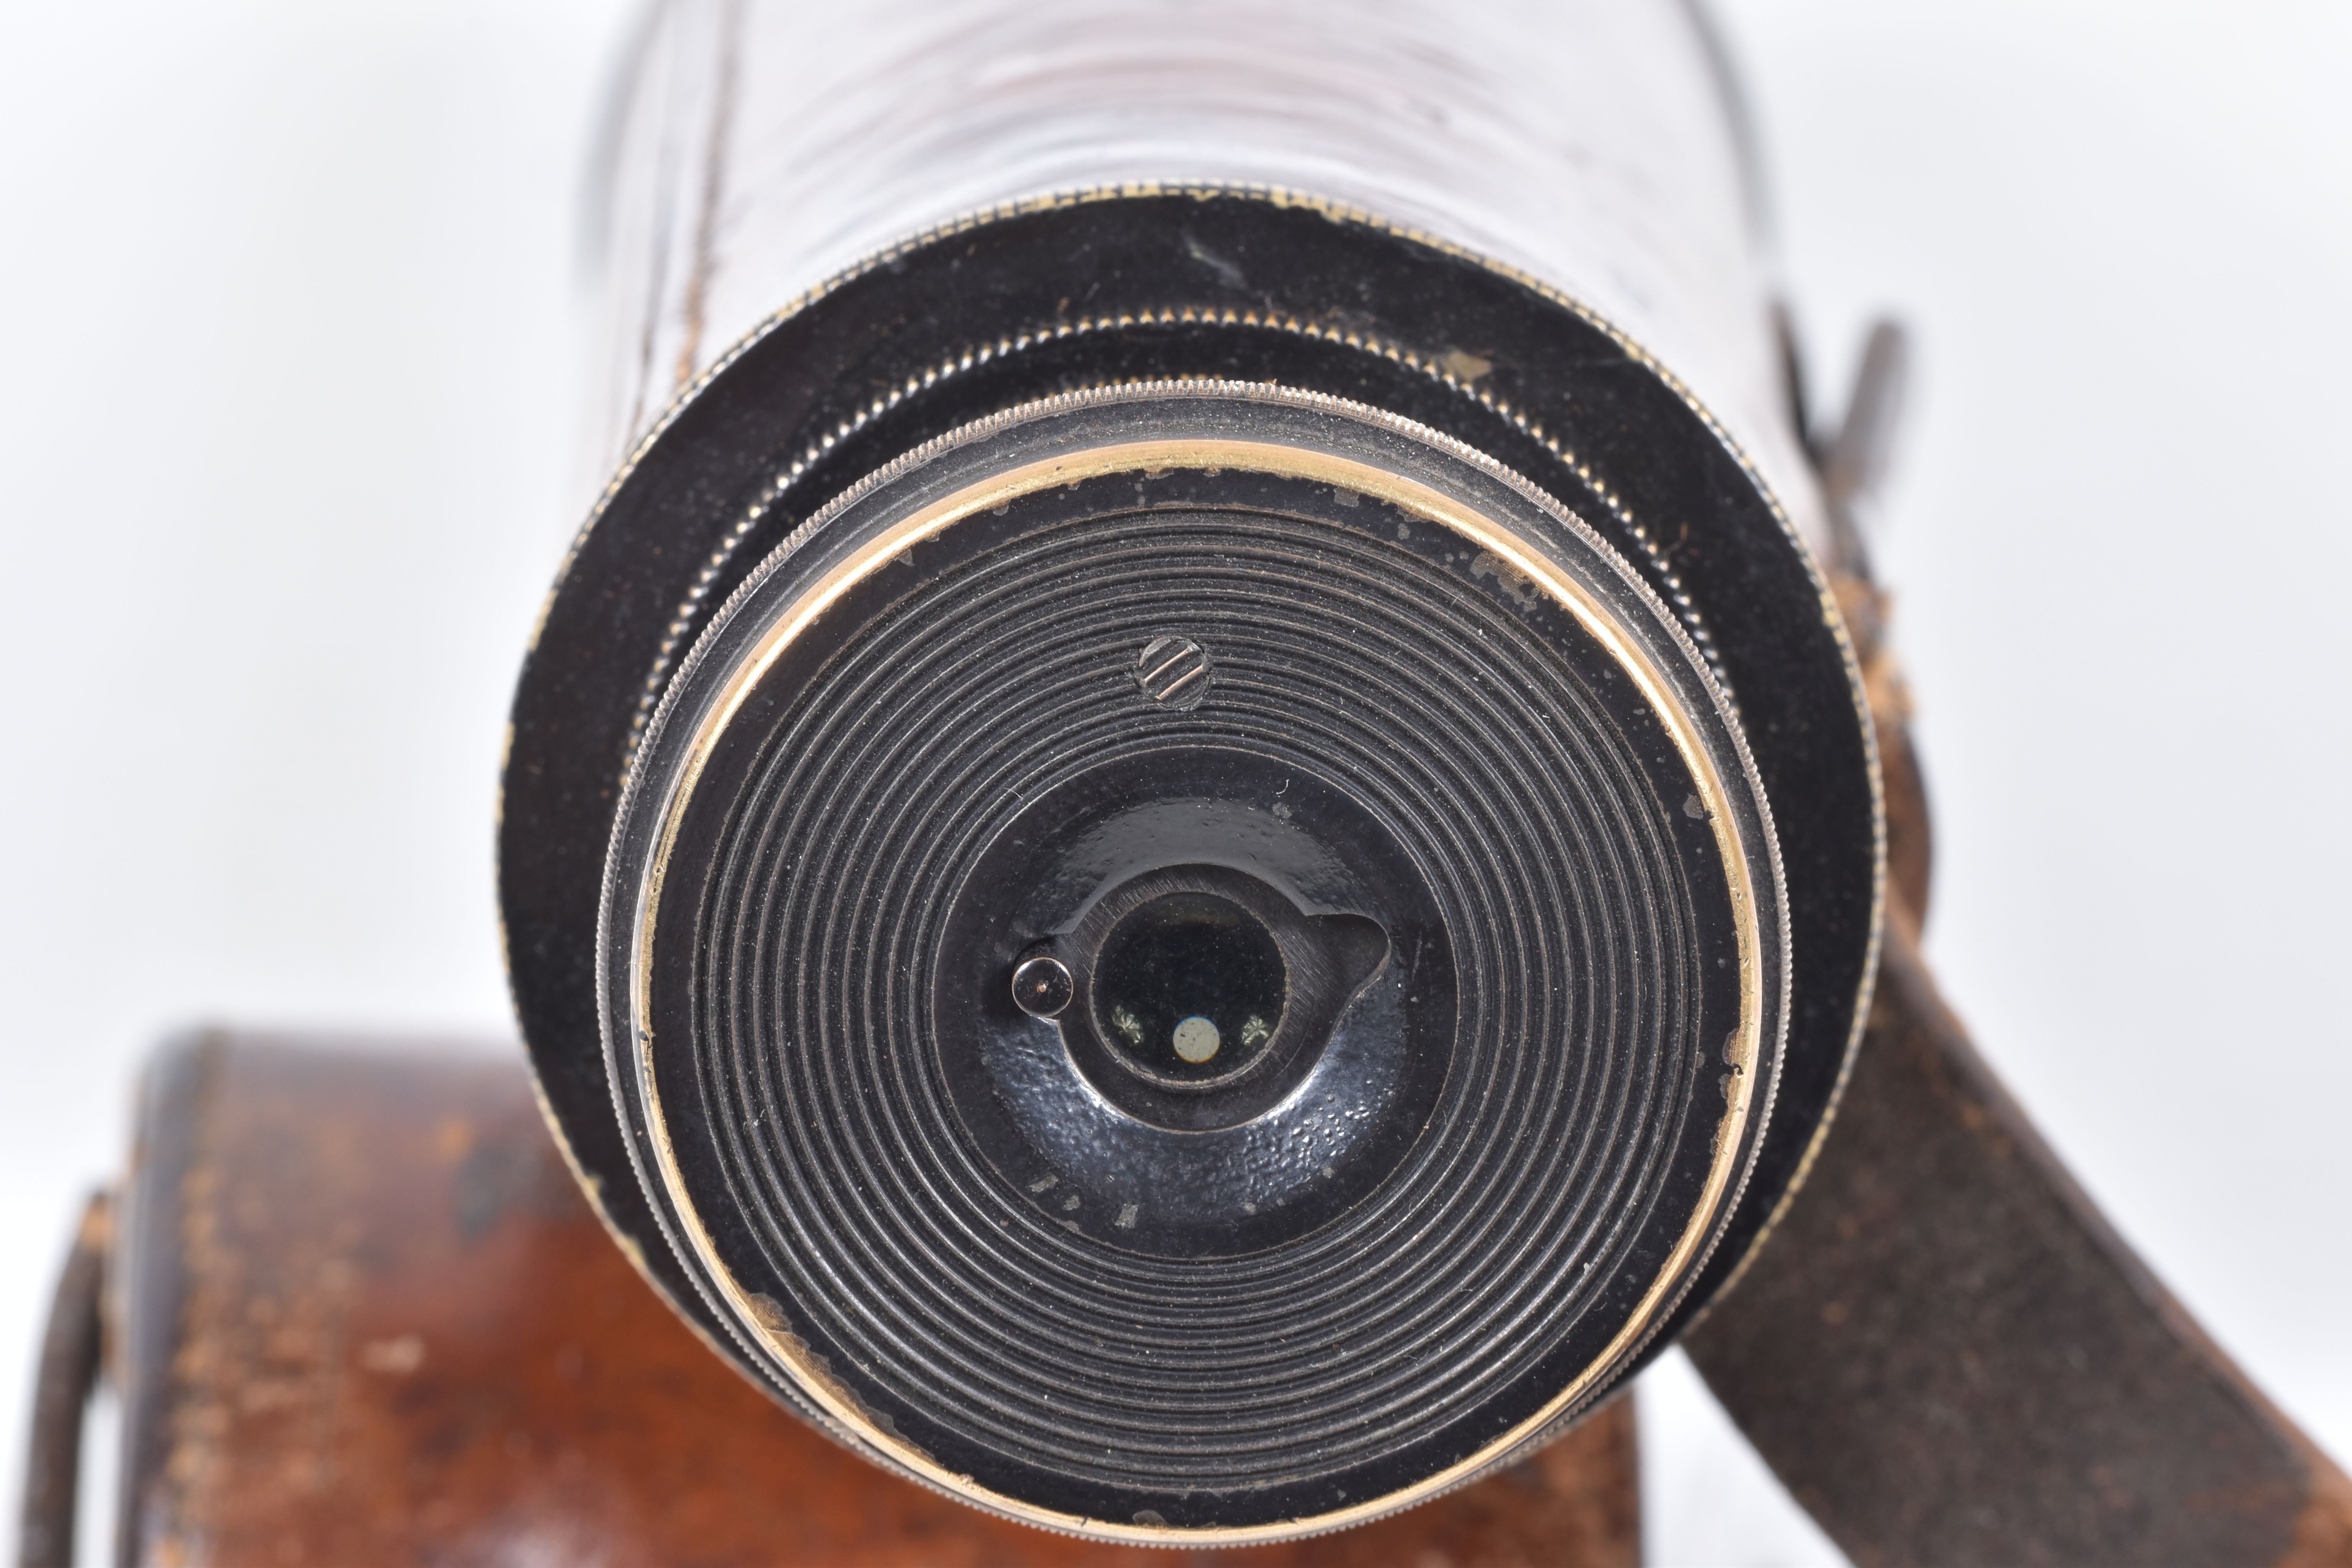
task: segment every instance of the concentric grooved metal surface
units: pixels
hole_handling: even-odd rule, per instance
[[[733,701],[684,816],[659,833],[625,807],[607,930],[649,1038],[634,1097],[622,1051],[616,1085],[665,1148],[674,1236],[719,1270],[747,1340],[855,1408],[885,1447],[964,1478],[984,1501],[1059,1516],[1236,1526],[1269,1533],[1432,1483],[1483,1458],[1622,1357],[1729,1200],[1723,1173],[1752,1151],[1780,1006],[1778,877],[1753,781],[1697,778],[1640,679],[1506,560],[1380,500],[1292,479],[1210,470],[1108,475],[1008,498],[857,580]],[[982,854],[1024,807],[1074,775],[1134,756],[1202,750],[1252,755],[1343,792],[1372,814],[1430,889],[1452,944],[1459,1007],[1452,1030],[1409,1045],[1446,1056],[1443,1092],[1406,1153],[1361,1203],[1281,1245],[1227,1257],[1165,1258],[1123,1248],[1111,1213],[1049,1210],[977,1150],[942,1080],[929,961]],[[1218,679],[1197,709],[1155,705],[1132,677],[1138,649],[1173,628],[1208,648]],[[740,654],[727,628],[806,584],[781,559],[718,622],[678,689],[706,692]],[[1621,571],[1609,594],[1654,618],[1638,635],[1674,647],[1673,621]],[[1606,579],[1606,548],[1569,528],[1547,543]],[[1738,743],[1720,706],[1696,716],[1735,767]],[[1738,874],[1722,858],[1727,812],[1747,834]],[[646,766],[676,765],[665,714]],[[654,876],[632,892],[628,874],[656,843]],[[1707,695],[1693,657],[1679,695]],[[1762,914],[1741,900],[1760,869]]]

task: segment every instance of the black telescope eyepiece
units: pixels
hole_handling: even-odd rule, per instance
[[[1823,1125],[1853,1039],[1879,914],[1880,821],[1861,686],[1822,577],[1747,451],[1635,342],[1531,275],[1342,204],[1260,185],[1134,183],[1001,205],[873,253],[718,355],[623,465],[552,594],[517,697],[501,823],[501,896],[515,994],[551,1117],[605,1219],[678,1310],[776,1397],[880,1464],[982,1508],[1105,1541],[1234,1546],[1341,1528],[1430,1497],[1514,1459],[1591,1411],[1704,1306],[1755,1245]]]

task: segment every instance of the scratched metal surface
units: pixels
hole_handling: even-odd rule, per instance
[[[673,398],[769,316],[845,268],[918,232],[995,205],[1067,191],[1141,182],[1268,184],[1357,208],[1475,250],[1569,292],[1624,331],[1693,389],[1753,457],[1802,529],[1815,530],[1818,505],[1786,416],[1760,238],[1760,201],[1708,33],[1683,0],[1340,5],[1332,0],[1066,0],[822,6],[756,0],[681,0],[658,11],[605,126],[597,234],[609,324],[588,483],[599,484]]]

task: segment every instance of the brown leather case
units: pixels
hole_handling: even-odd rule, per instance
[[[126,1401],[122,1562],[145,1568],[421,1564],[646,1565],[1170,1563],[1171,1553],[1082,1542],[1001,1521],[883,1473],[791,1415],[734,1373],[656,1298],[591,1213],[541,1123],[520,1057],[214,1035],[173,1047],[152,1068],[142,1103],[140,1149],[114,1246],[117,1375]],[[1272,1564],[1633,1564],[1640,1558],[1633,1415],[1622,1399],[1528,1464],[1404,1514],[1340,1535],[1185,1560]]]

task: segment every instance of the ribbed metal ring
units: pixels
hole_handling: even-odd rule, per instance
[[[1589,530],[1467,448],[1330,398],[1195,383],[1085,395],[1001,416],[911,455],[853,491],[768,562],[713,621],[647,732],[617,825],[604,928],[607,1050],[649,1190],[698,1284],[778,1384],[863,1446],[929,1482],[1020,1517],[1100,1535],[1244,1541],[1336,1527],[1465,1479],[1581,1408],[1635,1352],[1703,1263],[1761,1131],[1782,1026],[1786,949],[1772,834],[1733,718],[1672,616]],[[1024,1132],[1020,1085],[1051,1079],[1056,1025],[1014,1015],[1003,982],[963,992],[937,967],[1007,837],[1076,780],[1158,760],[1209,823],[1169,852],[1243,868],[1300,900],[1396,908],[1337,849],[1318,893],[1304,887],[1321,840],[1273,783],[1348,804],[1437,921],[1444,960],[1395,947],[1312,1072],[1265,1114],[1213,1134],[1159,1133],[1083,1092]],[[1144,650],[1182,644],[1202,660],[1201,697],[1171,703],[1137,676]],[[1151,1229],[1173,1182],[1194,1216],[1231,1205],[1228,1241],[1212,1225]],[[994,1004],[1013,1021],[981,1028],[962,1015]],[[1038,935],[1004,931],[1003,963]]]

